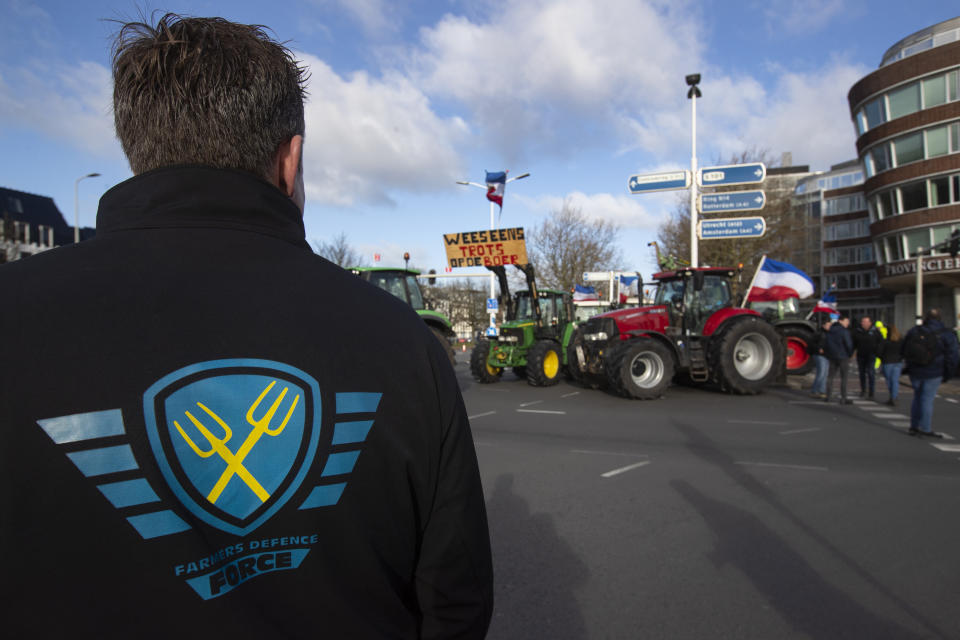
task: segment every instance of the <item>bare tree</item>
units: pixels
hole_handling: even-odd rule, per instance
[[[584,271],[597,270],[619,270],[622,259],[619,247],[616,242],[619,226],[609,221],[591,219],[567,199],[559,210],[554,210],[543,223],[534,228],[529,235],[528,256],[535,267],[539,285],[567,291],[580,282]]]
[[[339,235],[335,236],[331,242],[314,241],[315,250],[318,255],[341,267],[346,268],[360,266],[361,260],[360,254],[349,244],[346,234],[341,232]]]
[[[791,260],[795,252],[793,248],[804,243],[805,222],[802,216],[796,214],[792,206],[790,191],[766,189],[766,203],[763,210],[755,213],[766,218],[767,230],[764,237],[708,240],[699,242],[699,262],[704,265],[737,267],[744,264],[744,273],[752,273],[765,253],[775,259]],[[689,196],[679,196],[672,215],[658,229],[658,238],[661,260],[665,267],[669,265],[687,264],[690,254],[690,219]],[[734,155],[725,164],[738,164],[752,162],[762,162],[769,167],[779,164],[767,151],[753,148]],[[738,186],[719,188],[712,191],[739,191],[750,187]]]
[[[429,285],[428,281],[422,281],[422,288],[427,306],[444,314],[450,319],[455,331],[472,336],[475,332],[488,324],[488,317],[485,308],[485,300],[488,294],[485,287],[486,282],[471,282],[468,278]]]

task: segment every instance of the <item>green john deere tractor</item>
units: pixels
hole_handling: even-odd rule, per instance
[[[506,320],[500,327],[499,335],[478,341],[471,354],[470,366],[473,377],[480,383],[496,383],[509,366],[517,376],[526,378],[529,384],[535,386],[549,386],[557,383],[567,363],[567,347],[574,329],[572,301],[569,293],[553,290],[538,290],[532,265],[517,266],[526,275],[527,289],[510,298],[505,266],[489,267],[498,277],[500,284],[500,304],[505,310]]]
[[[449,357],[452,364],[454,363],[454,352],[450,340],[455,337],[450,320],[441,313],[433,310],[427,309],[417,277],[421,273],[417,270],[411,269],[370,267],[357,267],[349,270],[364,280],[390,293],[409,304],[418,314],[435,335]]]

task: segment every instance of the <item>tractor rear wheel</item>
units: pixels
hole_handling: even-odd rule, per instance
[[[788,375],[802,375],[811,371],[814,365],[813,359],[806,349],[812,341],[814,335],[812,331],[802,327],[790,326],[779,330],[786,340],[786,370]]]
[[[595,374],[583,369],[580,364],[580,360],[577,349],[579,347],[582,353],[586,354],[585,350],[584,327],[580,326],[574,331],[567,346],[567,365],[566,369],[567,373],[572,380],[595,389],[605,386],[606,380],[602,374]]]
[[[498,382],[503,372],[503,368],[490,366],[488,360],[490,349],[490,342],[487,340],[479,340],[475,345],[471,352],[470,363],[471,374],[475,380],[481,383],[491,383]]]
[[[559,383],[562,366],[562,360],[560,347],[556,342],[549,340],[542,340],[535,343],[530,349],[527,356],[527,365],[526,370],[528,383],[533,386],[550,386]]]
[[[431,330],[434,334],[446,353],[452,365],[456,366],[455,355],[452,345],[446,335],[439,329],[435,327],[431,327]]]
[[[612,388],[622,396],[639,399],[654,399],[660,397],[671,382],[675,367],[673,355],[666,346],[655,340],[647,338],[639,338],[618,345],[609,351],[605,361],[605,369]]]
[[[730,323],[710,339],[710,367],[713,371],[714,379],[726,390],[745,395],[758,394],[773,381],[777,374],[783,355],[780,335],[773,327],[758,317],[752,317]]]

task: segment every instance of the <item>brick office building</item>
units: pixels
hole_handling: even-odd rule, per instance
[[[960,65],[960,18],[954,18],[910,35],[891,47],[884,55],[879,68],[856,83],[849,91],[848,100],[857,134],[857,153],[865,174],[863,190],[870,216],[870,232],[879,286],[893,294],[893,321],[904,328],[914,324],[916,251],[920,247],[927,248],[946,239],[954,228],[960,228]],[[949,322],[960,310],[960,260],[941,253],[924,258],[924,307],[940,306]]]

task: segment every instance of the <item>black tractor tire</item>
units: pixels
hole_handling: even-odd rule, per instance
[[[478,340],[471,352],[470,361],[470,368],[473,378],[478,382],[486,384],[498,382],[503,373],[503,368],[490,366],[487,362],[490,350],[490,342],[487,340]]]
[[[782,364],[784,356],[780,334],[767,322],[758,317],[751,317],[740,320],[736,320],[724,327],[710,338],[708,357],[713,379],[725,390],[743,395],[751,395],[759,393],[774,381]]]
[[[562,358],[560,345],[551,340],[542,340],[535,343],[528,352],[527,356],[526,379],[531,386],[551,386],[556,384],[560,381],[562,370]]]
[[[447,355],[452,366],[456,365],[454,349],[446,335],[439,329],[435,327],[431,327],[431,330],[443,348]]]
[[[620,395],[630,398],[647,400],[659,398],[670,385],[675,371],[674,355],[667,346],[653,339],[645,338],[639,338],[617,345],[608,351],[604,363],[611,389]]]
[[[512,368],[513,373],[520,379],[525,379],[527,375],[527,370],[526,366],[516,366]]]
[[[567,346],[567,364],[566,371],[569,378],[578,383],[591,388],[596,389],[606,386],[607,382],[605,376],[596,374],[583,370],[580,366],[576,350],[577,346],[583,347],[585,342],[584,335],[584,327],[581,326],[575,329]]]
[[[815,365],[813,357],[807,352],[807,348],[815,338],[812,330],[798,326],[787,326],[777,330],[786,339],[786,350],[785,357],[787,375],[803,375],[811,371]]]

